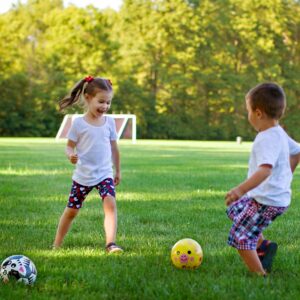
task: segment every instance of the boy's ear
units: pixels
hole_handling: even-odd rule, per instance
[[[256,109],[255,112],[256,116],[260,119],[263,115],[263,113],[260,109]]]

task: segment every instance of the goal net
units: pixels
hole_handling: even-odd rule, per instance
[[[131,139],[132,143],[136,143],[136,116],[132,114],[108,114],[108,116],[112,117],[115,121],[118,139]],[[60,139],[66,139],[71,126],[74,119],[80,116],[84,116],[81,114],[67,114],[64,118],[57,133],[55,140],[57,141]]]

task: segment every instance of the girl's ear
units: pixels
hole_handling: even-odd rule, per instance
[[[91,101],[89,100],[93,97],[92,96],[86,93],[85,92],[84,97],[86,101]]]

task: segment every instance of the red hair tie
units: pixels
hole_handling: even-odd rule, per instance
[[[85,82],[89,82],[88,83],[94,80],[94,77],[90,76],[86,76],[88,77],[85,77],[84,81],[85,79]]]

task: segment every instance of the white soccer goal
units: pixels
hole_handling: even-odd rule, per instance
[[[131,139],[132,143],[136,143],[136,116],[132,114],[109,114],[107,115],[115,119],[118,140],[122,138],[127,139]],[[66,139],[71,126],[74,119],[80,116],[84,116],[81,114],[67,114],[64,118],[58,131],[55,140],[57,141],[60,139]]]

